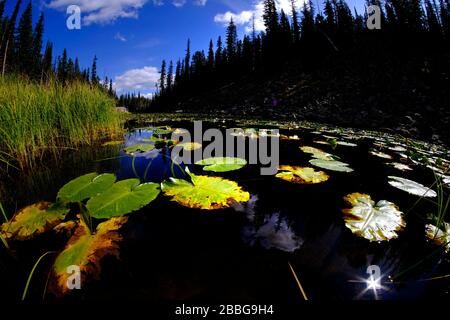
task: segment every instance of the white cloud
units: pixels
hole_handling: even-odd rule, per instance
[[[114,36],[114,39],[118,40],[122,42],[127,42],[127,38],[119,32]]]
[[[121,75],[115,77],[114,87],[118,92],[131,91],[149,91],[154,90],[157,82],[158,82],[160,75],[158,68],[150,66],[146,66],[140,69],[132,69],[127,71]]]
[[[265,27],[263,19],[264,7],[263,0],[257,0],[253,5],[252,10],[246,10],[235,13],[235,12],[228,11],[224,13],[217,14],[214,18],[214,21],[226,25],[228,24],[231,18],[233,18],[234,22],[239,25],[244,25],[246,32],[252,31],[253,23],[253,15],[255,18],[254,22],[256,31],[264,31]],[[275,0],[277,8],[279,11],[283,10],[290,15],[292,10],[291,7],[291,0]],[[302,7],[306,0],[295,0],[296,6],[298,11]]]
[[[162,0],[153,0],[153,4],[156,6],[160,6],[164,5],[164,1]]]
[[[205,6],[207,2],[207,0],[195,0],[194,3],[195,5],[200,6]]]
[[[86,26],[94,23],[99,23],[101,24],[113,22],[119,18],[137,18],[139,9],[140,9],[146,4],[148,0],[50,0],[47,6],[54,9],[64,11],[71,5],[77,5],[81,8],[81,12],[83,16],[83,21]]]
[[[186,3],[186,0],[173,0],[172,3],[175,7],[179,8],[183,7]]]

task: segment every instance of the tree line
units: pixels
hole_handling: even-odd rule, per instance
[[[80,81],[96,85],[115,96],[111,79],[106,78],[102,82],[97,73],[97,66],[98,60],[96,56],[94,57],[91,68],[81,68],[78,58],[72,59],[68,54],[66,49],[54,59],[53,44],[50,40],[43,46],[44,24],[44,13],[40,13],[39,18],[33,26],[33,16],[32,1],[30,0],[19,17],[23,0],[17,0],[13,10],[9,16],[5,15],[6,0],[0,0],[0,68],[1,76],[10,75],[18,75],[37,82],[44,83],[55,80],[62,84],[66,84],[76,81]]]
[[[143,104],[138,108],[149,111],[162,110],[173,107],[185,97],[227,84],[243,76],[270,75],[288,67],[294,63],[299,64],[304,72],[312,72],[325,67],[329,69],[350,68],[364,65],[364,73],[371,66],[372,77],[382,85],[383,77],[396,76],[397,69],[401,67],[403,72],[411,72],[419,67],[418,63],[425,63],[425,67],[431,74],[440,72],[443,68],[448,69],[448,49],[450,42],[450,0],[367,0],[366,6],[377,5],[380,9],[381,30],[370,30],[366,23],[369,18],[367,11],[361,14],[351,9],[344,0],[326,0],[320,10],[309,0],[300,8],[296,8],[296,0],[291,0],[291,12],[288,13],[278,9],[274,0],[265,0],[263,17],[266,30],[261,32],[252,31],[239,40],[235,22],[231,19],[227,28],[225,38],[219,37],[216,41],[210,40],[208,49],[191,53],[190,41],[188,39],[185,56],[177,61],[162,61],[158,91],[150,103]]]

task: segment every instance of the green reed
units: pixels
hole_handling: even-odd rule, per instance
[[[99,88],[85,83],[77,82],[64,86],[56,82],[51,82],[45,85],[40,85],[15,77],[0,78],[0,162],[6,162],[11,163],[12,158],[21,168],[33,166],[36,160],[47,154],[59,155],[62,150],[75,148],[82,144],[90,144],[97,139],[112,136],[121,131],[121,116],[115,109],[115,100]]]

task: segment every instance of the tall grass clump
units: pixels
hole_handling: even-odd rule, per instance
[[[62,150],[69,148],[75,148],[83,144],[89,144],[100,138],[114,135],[121,132],[121,121],[119,113],[115,109],[115,100],[98,87],[79,82],[74,82],[65,86],[55,81],[41,85],[16,77],[0,78],[0,158],[5,162],[16,162],[22,168],[32,166],[37,158],[48,154],[59,155]]]

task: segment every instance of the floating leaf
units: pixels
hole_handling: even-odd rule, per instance
[[[370,155],[371,154],[377,157],[384,159],[388,159],[388,160],[392,159],[392,156],[389,155],[385,153],[377,151],[370,151]]]
[[[125,215],[140,209],[156,199],[156,198],[160,192],[159,184],[151,183],[140,184],[139,179],[128,179],[116,183],[103,193],[90,199],[87,203],[87,209],[92,217],[100,219],[121,216]]]
[[[393,176],[389,176],[390,181],[389,182],[390,185],[401,190],[409,193],[415,195],[423,197],[436,197],[437,193],[433,190],[421,184],[414,181],[399,177]]]
[[[197,142],[186,142],[178,144],[178,146],[182,147],[185,151],[192,151],[197,150],[202,148],[202,144],[201,144]]]
[[[36,236],[40,235],[53,228],[61,222],[69,211],[67,208],[60,205],[42,201],[24,208],[14,216],[13,220],[5,223],[0,227],[1,234],[5,239],[13,238],[20,241],[27,240]]]
[[[165,195],[173,198],[172,200],[186,207],[207,210],[219,209],[228,207],[232,204],[246,202],[250,199],[250,194],[242,190],[242,189],[236,182],[217,177],[200,176],[190,173],[188,169],[186,172],[188,173],[193,183],[180,179],[170,178],[170,180],[163,182],[162,189]]]
[[[246,159],[227,157],[218,157],[214,158],[211,158],[198,161],[196,165],[206,166],[202,169],[205,171],[221,172],[225,172],[237,170],[243,168],[247,163]]]
[[[109,255],[119,258],[119,242],[123,239],[118,231],[127,222],[127,217],[121,217],[111,219],[98,225],[95,234],[91,234],[88,228],[81,218],[80,221],[72,236],[69,240],[64,250],[57,257],[53,267],[54,279],[52,282],[51,290],[59,296],[69,293],[70,291],[68,284],[69,277],[72,273],[68,273],[68,268],[72,266],[76,266],[80,268],[82,278],[80,282],[84,283],[88,277],[98,279],[101,272],[101,262],[102,258]]]
[[[398,237],[397,232],[402,230],[406,225],[402,213],[395,204],[384,200],[378,202],[376,205],[369,195],[357,193],[349,194],[343,199],[354,208],[350,209],[345,209],[343,210],[346,227],[350,229],[354,234],[372,241],[383,241],[393,239]]]
[[[349,167],[349,164],[342,162],[334,160],[333,160],[314,159],[309,161],[311,164],[320,168],[330,170],[332,171],[343,172],[349,173],[354,171],[353,169]]]
[[[151,144],[135,144],[124,149],[125,153],[132,155],[136,153],[144,153],[149,152],[155,149],[155,146]]]
[[[279,167],[279,171],[283,171],[277,174],[276,177],[284,180],[290,182],[300,184],[315,184],[327,181],[329,177],[325,172],[321,171],[316,171],[312,168],[307,167],[289,166],[284,165]]]
[[[61,188],[58,194],[57,198],[64,202],[80,202],[87,199],[92,197],[106,190],[113,185],[116,180],[116,176],[113,174],[104,174],[90,173],[79,177],[71,181]]]
[[[122,141],[110,141],[102,144],[103,147],[114,146],[121,145],[125,142],[121,140]]]
[[[426,236],[436,244],[440,246],[446,246],[446,251],[450,251],[450,224],[448,223],[443,223],[443,228],[445,231],[441,230],[443,229],[438,229],[435,225],[429,224],[426,225]]]
[[[412,171],[413,169],[407,165],[401,163],[393,162],[394,163],[389,163],[389,165],[398,170],[405,171]]]
[[[166,135],[172,133],[173,131],[174,130],[169,127],[155,127],[157,128],[152,128],[153,134],[158,135]]]
[[[301,139],[296,135],[291,136],[285,135],[281,135],[280,138],[280,140],[293,140],[297,141]]]
[[[318,159],[327,160],[333,160],[336,158],[331,154],[327,153],[319,149],[312,147],[306,146],[300,147],[300,149],[305,153],[312,154],[314,158]]]

